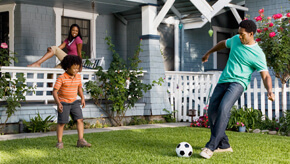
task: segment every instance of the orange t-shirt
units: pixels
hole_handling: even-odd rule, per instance
[[[58,95],[60,102],[72,103],[73,102],[77,99],[78,87],[82,87],[81,76],[82,75],[77,74],[73,77],[74,76],[69,76],[65,71],[65,73],[59,76],[56,81],[54,87],[54,89],[58,90]]]

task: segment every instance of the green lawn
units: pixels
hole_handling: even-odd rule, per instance
[[[211,159],[204,159],[199,156],[200,150],[208,140],[210,135],[209,129],[201,128],[180,127],[178,128],[162,128],[154,129],[132,130],[104,132],[100,133],[85,134],[86,140],[93,144],[91,148],[76,148],[77,135],[65,135],[63,139],[64,145],[64,149],[58,150],[54,147],[56,143],[56,137],[47,137],[31,139],[23,139],[4,141],[0,141],[0,162],[3,163],[53,163],[136,163],[140,164],[155,163],[170,163],[174,164],[185,163],[242,163],[261,163],[265,164],[272,163],[290,163],[290,137],[265,135],[266,134],[241,133],[229,131],[226,133],[229,137],[231,145],[234,149],[234,153],[215,153]],[[182,141],[189,142],[193,148],[193,155],[189,158],[178,158],[175,152],[175,147]]]

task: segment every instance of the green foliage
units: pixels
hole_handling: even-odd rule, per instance
[[[137,125],[148,124],[148,121],[144,119],[136,117],[135,115],[134,117],[132,117],[130,122],[129,125]]]
[[[265,117],[265,120],[262,120],[258,123],[257,124],[256,128],[258,128],[264,130],[279,130],[280,124],[279,126],[278,120],[271,120],[267,117]]]
[[[39,113],[38,113],[36,117],[30,119],[30,122],[26,122],[24,119],[23,122],[28,130],[31,132],[35,133],[36,132],[46,132],[49,128],[52,125],[56,123],[49,122],[55,117],[50,115],[48,116],[43,120]]]
[[[281,117],[280,120],[280,127],[279,131],[284,132],[287,134],[290,133],[290,110],[287,110],[284,115],[284,117]]]
[[[267,62],[268,67],[272,68],[275,73],[275,76],[281,80],[282,84],[286,83],[290,77],[290,54],[289,56],[290,48],[290,26],[289,24],[290,18],[285,15],[286,16],[281,18],[277,18],[276,14],[274,14],[272,19],[266,19],[268,18],[263,15],[264,11],[260,12],[261,21],[257,20],[258,26],[258,32],[256,35],[257,41],[260,40],[258,43],[263,50],[266,56]],[[272,36],[271,38],[270,33],[272,33],[273,38]],[[282,13],[279,17],[285,14]],[[274,32],[276,36],[273,36]],[[272,23],[271,25],[269,24]]]
[[[26,100],[25,95],[25,93],[34,91],[34,87],[30,87],[25,84],[26,80],[23,73],[20,73],[16,74],[16,78],[12,79],[11,75],[8,73],[4,73],[0,72],[0,89],[1,87],[0,94],[0,99],[3,99],[7,102],[2,106],[6,109],[7,117],[5,121],[4,126],[5,128],[6,123],[11,116],[17,111],[17,108],[21,107],[21,102],[25,101]],[[0,48],[0,62],[1,66],[8,66],[10,65],[12,60],[16,62],[18,62],[17,58],[13,56],[9,55],[15,53],[9,53],[9,52],[8,48]],[[1,68],[0,66],[0,70],[1,72]]]
[[[246,107],[238,109],[236,106],[234,106],[231,111],[231,116],[228,123],[228,128],[236,128],[237,122],[243,122],[247,129],[251,128],[255,128],[256,124],[256,123],[261,122],[262,118],[262,114],[261,111],[257,110],[255,110],[252,108],[246,108]]]
[[[176,122],[176,119],[174,117],[174,113],[175,113],[178,111],[176,110],[172,112],[171,112],[168,110],[164,108],[163,111],[167,112],[168,114],[162,116],[165,120],[167,122]]]
[[[103,68],[99,66],[96,68],[97,70],[96,74],[98,78],[98,81],[90,81],[85,84],[86,89],[96,101],[95,102],[107,115],[113,125],[121,126],[124,117],[127,110],[133,107],[138,100],[143,97],[143,93],[151,89],[155,84],[162,85],[163,79],[161,78],[157,81],[153,81],[152,84],[144,84],[139,77],[143,75],[142,68],[137,67],[141,61],[139,59],[139,54],[142,50],[139,45],[133,57],[129,59],[131,65],[127,66],[124,61],[114,49],[114,45],[111,40],[111,37],[107,36],[105,39],[109,48],[108,48],[112,53],[113,59],[107,72],[103,71]],[[130,85],[126,84],[130,81]],[[104,106],[101,104],[104,103]]]

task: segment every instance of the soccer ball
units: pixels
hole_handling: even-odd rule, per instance
[[[182,142],[178,144],[176,148],[176,150],[177,156],[182,157],[189,157],[191,156],[193,152],[192,147],[189,143],[185,142]]]

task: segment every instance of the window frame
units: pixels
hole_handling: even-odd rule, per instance
[[[91,58],[96,58],[96,52],[95,54],[96,48],[96,20],[99,14],[94,13],[90,12],[86,12],[73,10],[60,8],[55,7],[53,8],[56,15],[55,19],[56,23],[56,46],[58,46],[62,43],[61,36],[61,18],[62,16],[67,17],[82,19],[89,20],[90,22],[90,28],[91,32],[90,43],[91,55],[90,53]],[[56,59],[57,61],[59,60],[57,59]]]

